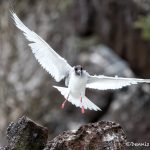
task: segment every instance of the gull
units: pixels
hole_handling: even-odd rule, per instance
[[[30,43],[28,44],[31,48],[32,52],[39,63],[56,81],[57,82],[59,82],[64,79],[65,81],[65,87],[56,86],[52,86],[55,88],[63,95],[65,99],[61,106],[62,110],[64,107],[66,102],[68,101],[70,102],[77,107],[81,107],[81,112],[84,113],[86,108],[87,109],[93,110],[97,111],[101,109],[88,99],[85,95],[86,88],[90,88],[100,90],[107,90],[111,89],[113,90],[117,89],[134,84],[143,83],[150,83],[150,79],[127,78],[119,77],[118,76],[112,77],[101,75],[91,75],[79,65],[73,66],[69,65],[67,61],[54,51],[51,46],[46,43],[41,37],[24,25],[23,23],[17,16],[14,12],[10,12],[11,14],[12,19],[13,19],[16,26],[18,28],[22,31],[25,37]]]

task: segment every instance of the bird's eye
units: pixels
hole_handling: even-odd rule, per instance
[[[75,72],[76,71],[79,69],[75,68]]]

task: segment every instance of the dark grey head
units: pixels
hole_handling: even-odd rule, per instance
[[[75,74],[79,76],[82,76],[83,70],[82,66],[78,65],[74,67]]]

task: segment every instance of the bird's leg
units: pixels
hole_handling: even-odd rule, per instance
[[[64,109],[65,105],[65,104],[67,101],[69,97],[69,95],[68,93],[67,99],[62,103],[61,108]]]
[[[85,112],[82,102],[82,97],[81,95],[80,99],[82,107],[81,110],[82,114],[86,113]]]

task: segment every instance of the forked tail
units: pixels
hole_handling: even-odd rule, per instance
[[[55,88],[62,94],[65,98],[66,99],[70,102],[77,107],[81,107],[80,108],[84,107],[84,109],[88,109],[97,111],[100,110],[101,110],[101,109],[89,100],[86,96],[82,97],[82,102],[81,104],[80,97],[78,98],[76,98],[71,95],[70,94],[68,98],[69,90],[69,89],[65,87],[53,86]]]

